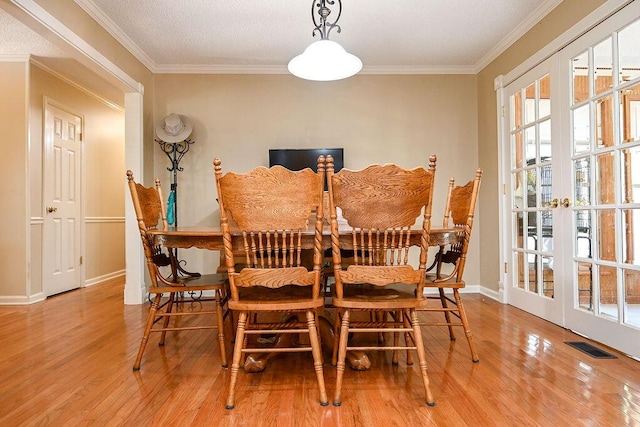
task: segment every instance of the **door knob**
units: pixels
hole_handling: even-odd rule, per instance
[[[557,208],[559,204],[559,202],[558,198],[554,198],[553,200],[548,203],[547,203],[545,207],[552,208]]]
[[[57,212],[57,207],[51,207],[51,206],[46,208],[47,212],[50,213]]]
[[[568,198],[564,198],[561,203],[563,207],[567,208],[569,207],[571,203],[569,199]]]

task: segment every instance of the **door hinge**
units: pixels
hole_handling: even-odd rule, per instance
[[[508,265],[506,261],[504,264],[504,272],[505,274],[508,273]]]
[[[79,260],[79,264],[82,265],[83,263],[83,256],[80,256]]]
[[[83,140],[83,134],[81,131],[79,134],[79,141],[82,142]]]
[[[505,106],[501,106],[501,113],[502,117],[505,117]]]
[[[503,195],[506,195],[506,184],[503,184]]]

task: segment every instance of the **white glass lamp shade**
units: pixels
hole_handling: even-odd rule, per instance
[[[288,67],[289,72],[298,77],[309,80],[324,81],[340,80],[357,74],[362,68],[362,63],[359,58],[345,51],[343,47],[337,43],[327,39],[323,39],[314,42],[306,48],[303,53],[295,57],[289,62]]]

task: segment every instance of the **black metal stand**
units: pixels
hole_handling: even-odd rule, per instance
[[[174,195],[173,204],[174,221],[173,224],[176,228],[178,225],[177,197],[178,195],[178,171],[183,171],[183,168],[179,166],[179,164],[184,155],[189,151],[190,145],[194,143],[194,140],[186,139],[180,142],[176,142],[172,143],[157,139],[155,141],[158,143],[171,162],[171,166],[167,168],[168,171],[173,172],[173,179],[170,188]],[[180,261],[178,257],[178,252],[177,248],[169,249],[168,250],[173,252],[176,265],[174,267],[175,274],[191,277],[201,277],[200,273],[194,272],[189,272],[183,269],[182,265],[187,263],[184,261]]]

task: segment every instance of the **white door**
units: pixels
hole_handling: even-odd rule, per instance
[[[82,217],[81,194],[81,146],[82,120],[80,116],[54,105],[45,99],[44,139],[45,143],[43,185],[44,189],[43,272],[43,292],[48,296],[81,287],[81,232]]]
[[[504,157],[504,170],[509,178],[505,189],[510,201],[505,217],[509,226],[508,232],[507,273],[505,280],[506,294],[508,303],[559,325],[563,324],[562,300],[564,295],[559,285],[562,281],[564,260],[564,227],[560,227],[564,216],[561,202],[562,164],[559,131],[559,116],[557,64],[557,55],[540,64],[504,88],[506,105],[503,134],[508,142],[509,155]]]
[[[559,61],[564,87],[562,100],[565,122],[571,125],[564,127],[562,138],[568,161],[563,166],[570,172],[571,224],[571,258],[567,267],[570,274],[565,301],[565,327],[636,357],[640,357],[640,103],[640,4],[637,0],[575,41],[560,52]]]

